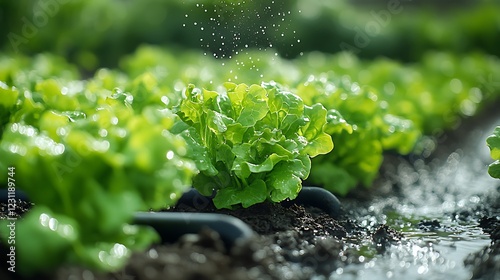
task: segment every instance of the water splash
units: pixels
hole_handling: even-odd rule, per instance
[[[265,75],[260,71],[262,62],[257,59],[252,59],[252,52],[265,53],[270,52],[276,57],[280,55],[277,48],[285,42],[293,41],[291,47],[301,43],[297,36],[297,32],[291,29],[290,18],[294,14],[302,11],[292,11],[287,1],[267,1],[259,4],[252,1],[220,1],[212,4],[204,3],[197,3],[193,5],[193,12],[205,14],[205,18],[192,18],[189,14],[185,14],[185,21],[182,26],[191,30],[198,30],[200,47],[204,50],[204,54],[221,60],[221,65],[226,68],[228,72],[233,74],[230,80],[237,81],[239,72],[253,73],[261,79],[265,79]],[[275,58],[270,56],[266,63],[273,63]]]

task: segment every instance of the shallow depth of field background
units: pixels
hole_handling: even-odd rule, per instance
[[[92,71],[99,67],[114,67],[123,55],[133,52],[140,44],[156,44],[170,48],[187,49],[198,49],[219,58],[227,58],[250,49],[275,52],[283,57],[296,57],[306,52],[317,51],[333,53],[343,50],[351,51],[362,58],[385,56],[404,61],[417,61],[426,50],[445,50],[457,53],[479,51],[499,55],[500,32],[499,1],[493,0],[428,1],[424,0],[387,0],[383,1],[349,0],[334,1],[324,0],[256,0],[252,1],[214,0],[157,0],[137,1],[115,0],[108,1],[92,0],[52,0],[30,1],[0,1],[0,45],[3,52],[33,54],[40,52],[52,52],[66,57],[86,71]]]

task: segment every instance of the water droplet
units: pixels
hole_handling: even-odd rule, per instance
[[[172,160],[173,159],[175,154],[174,153],[174,152],[170,150],[171,151],[169,151],[166,153],[166,157],[168,160]]]

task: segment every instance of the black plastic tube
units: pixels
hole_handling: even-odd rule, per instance
[[[138,212],[134,218],[134,224],[151,226],[158,232],[164,243],[172,243],[179,239],[182,235],[190,233],[198,233],[204,228],[212,229],[218,233],[227,248],[231,248],[238,240],[247,239],[254,234],[251,228],[241,220],[231,216],[222,214],[187,212]]]
[[[335,195],[323,188],[318,187],[304,186],[297,196],[295,200],[284,202],[283,204],[297,203],[298,204],[316,207],[322,210],[333,218],[338,219],[342,212],[340,202]],[[184,193],[177,203],[177,205],[187,205],[197,210],[201,211],[208,206],[212,198],[212,197],[202,195],[196,190],[192,188],[188,192]]]
[[[185,212],[137,212],[134,217],[133,223],[140,225],[148,225],[155,229],[165,243],[172,243],[179,239],[182,235],[192,233],[198,233],[204,228],[212,229],[218,233],[227,248],[232,247],[238,240],[250,238],[254,233],[249,226],[239,219],[228,215],[211,213]],[[339,200],[330,192],[322,188],[304,186],[295,200],[283,203],[294,203],[316,207],[322,210],[333,218],[338,218],[341,214],[341,206]],[[194,189],[191,189],[178,200],[177,205],[188,205],[200,211],[201,211],[211,203],[212,197],[204,196]],[[0,201],[7,201],[7,192],[2,190],[0,193]],[[26,196],[20,192],[19,198],[27,200]]]
[[[332,217],[336,219],[340,217],[341,213],[341,204],[337,197],[327,190],[323,188],[317,187],[310,187],[306,186],[302,188],[294,202],[298,204],[312,206],[319,208]]]

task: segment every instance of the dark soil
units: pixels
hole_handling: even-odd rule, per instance
[[[492,209],[493,214],[489,216],[484,216],[479,219],[479,225],[485,233],[489,234],[492,241],[490,246],[485,247],[478,252],[469,256],[464,262],[464,263],[472,268],[473,274],[473,279],[489,279],[494,280],[500,278],[500,204],[500,200],[497,199]]]
[[[32,203],[27,202],[17,198],[16,203],[16,208],[13,210],[9,212],[8,205],[5,203],[0,203],[0,220],[4,220],[9,218],[14,219],[20,218],[23,214],[30,210],[32,206]]]
[[[484,231],[485,232],[489,234],[491,239],[495,242],[496,242],[500,241],[500,216],[495,216],[491,217],[484,217],[479,221],[479,225]]]

